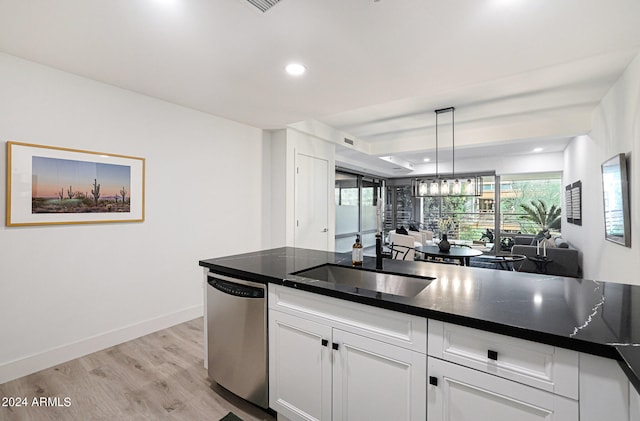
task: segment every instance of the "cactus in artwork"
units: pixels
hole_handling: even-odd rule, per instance
[[[58,194],[60,200],[63,200],[64,198],[64,188],[62,188],[60,192]]]
[[[73,199],[74,198],[76,193],[72,191],[72,186],[69,186],[69,190],[68,188],[67,193],[69,199]]]
[[[100,196],[100,184],[97,183],[97,179],[94,179],[94,183],[93,188],[91,191],[92,195],[93,195],[96,207],[98,204],[98,200]]]
[[[120,194],[122,197],[122,202],[125,203],[126,195],[127,191],[124,186],[123,186],[121,190],[120,189]]]

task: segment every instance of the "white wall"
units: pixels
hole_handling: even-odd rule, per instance
[[[274,247],[287,246],[296,247],[295,184],[296,162],[296,154],[300,153],[327,160],[328,164],[328,177],[327,181],[328,189],[328,236],[329,240],[328,251],[334,251],[335,223],[335,211],[334,207],[335,197],[335,145],[328,139],[324,139],[312,134],[292,128],[270,131],[271,147],[271,193],[273,197],[271,208],[272,242]]]
[[[294,181],[293,177],[295,169],[294,156],[294,149],[293,142],[287,138],[287,130],[283,130],[270,131],[271,141],[271,163],[272,167],[271,178],[271,190],[273,198],[271,205],[272,219],[271,217],[272,233],[272,241],[275,247],[289,246],[294,247]]]
[[[640,284],[637,274],[640,269],[640,201],[640,171],[638,167],[637,151],[640,147],[640,54],[630,65],[594,111],[593,115],[592,130],[589,136],[581,136],[574,139],[565,151],[564,185],[582,180],[583,225],[579,226],[563,222],[563,235],[582,252],[583,274],[585,278]],[[624,153],[630,156],[630,169],[631,236],[632,248],[627,248],[604,240],[604,222],[601,171],[600,166],[604,161],[617,153]]]
[[[258,129],[109,86],[0,53],[0,181],[4,186],[6,174],[6,140],[146,157],[146,220],[141,223],[128,223],[27,227],[0,227],[0,382],[196,317],[202,314],[202,272],[197,260],[270,247],[269,235],[270,193],[268,180],[270,159],[264,159],[269,142]],[[3,193],[1,207],[5,210],[5,197]]]

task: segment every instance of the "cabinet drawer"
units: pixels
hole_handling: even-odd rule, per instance
[[[432,421],[480,420],[503,421],[532,420],[549,421],[578,421],[580,417],[578,401],[455,364],[429,357],[428,362],[429,384],[427,388],[427,420]]]
[[[574,399],[578,399],[579,357],[577,352],[539,343],[429,319],[428,351],[429,355],[525,384]]]
[[[427,342],[427,322],[425,318],[334,298],[269,283],[268,307],[272,309],[305,318],[309,320],[324,323],[328,322],[334,327],[384,342],[426,354]]]

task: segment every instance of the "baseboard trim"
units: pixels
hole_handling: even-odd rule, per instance
[[[0,364],[0,384],[43,370],[54,366],[143,336],[203,316],[203,305],[198,305],[169,314],[146,320],[64,345],[22,358]]]

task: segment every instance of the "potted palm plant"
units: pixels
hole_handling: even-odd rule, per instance
[[[540,230],[549,229],[561,229],[561,207],[554,205],[548,208],[546,203],[541,200],[533,200],[528,204],[520,204],[520,206],[525,213],[522,218],[535,224]]]

